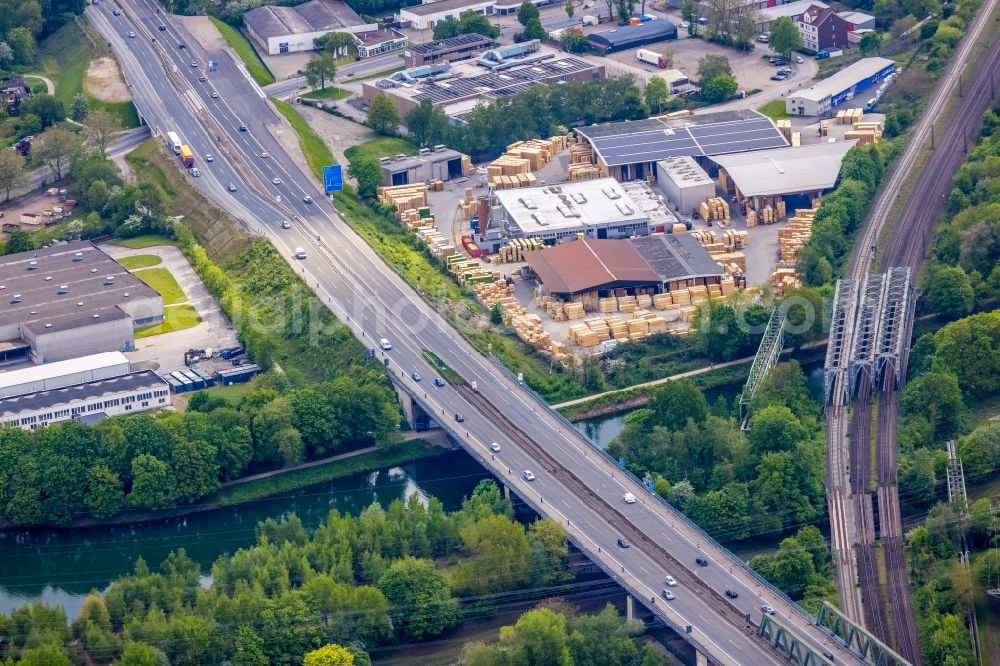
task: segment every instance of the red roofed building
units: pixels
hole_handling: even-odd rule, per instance
[[[813,52],[828,49],[846,48],[848,44],[847,34],[849,30],[847,22],[828,7],[822,7],[818,5],[811,5],[801,16],[796,23],[802,37],[804,49]]]

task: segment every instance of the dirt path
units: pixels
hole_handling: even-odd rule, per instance
[[[84,82],[84,89],[87,94],[99,100],[107,102],[126,102],[132,99],[130,92],[118,68],[117,62],[113,58],[107,57],[102,57],[92,60],[88,67]]]
[[[31,74],[29,75],[24,75],[23,79],[35,79],[43,81],[47,87],[47,94],[51,95],[55,95],[55,86],[53,82],[48,78],[37,74]]]
[[[207,16],[180,16],[174,15],[171,19],[181,22],[184,27],[195,37],[205,50],[215,50],[224,49],[229,46],[217,28]]]

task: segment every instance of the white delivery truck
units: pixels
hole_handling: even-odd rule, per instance
[[[585,26],[595,26],[599,24],[599,20],[597,16],[589,15],[583,15],[582,18],[582,24]]]
[[[637,52],[637,59],[641,62],[656,66],[662,69],[666,69],[666,63],[664,57],[660,54],[647,49],[639,49]]]

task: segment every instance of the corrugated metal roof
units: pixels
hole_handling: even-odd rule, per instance
[[[662,19],[655,19],[635,25],[621,26],[589,35],[587,39],[611,46],[630,43],[635,40],[647,39],[661,36],[666,38],[677,33],[677,28],[672,22]]]
[[[816,102],[819,102],[827,98],[854,87],[859,82],[878,73],[887,67],[896,64],[891,60],[880,57],[863,58],[826,79],[822,80],[810,87],[789,94],[788,98],[801,98]]]
[[[722,275],[722,269],[699,243],[687,234],[656,234],[625,240],[600,240],[588,239],[566,243],[541,250],[524,253],[527,263],[550,292],[571,294],[595,290],[649,285],[693,277]]]
[[[744,196],[760,196],[809,192],[833,188],[836,183],[844,156],[858,141],[852,140],[738,154],[716,156],[711,159],[724,169]]]

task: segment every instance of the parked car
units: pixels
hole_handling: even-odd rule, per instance
[[[815,59],[818,60],[826,59],[830,57],[830,54],[828,50],[824,49],[819,51],[815,54]]]
[[[804,63],[804,58],[803,60],[802,56],[795,56],[795,62],[799,64],[800,64]]]
[[[777,74],[770,77],[770,80],[775,81],[784,81],[787,77],[788,76],[784,75]]]

